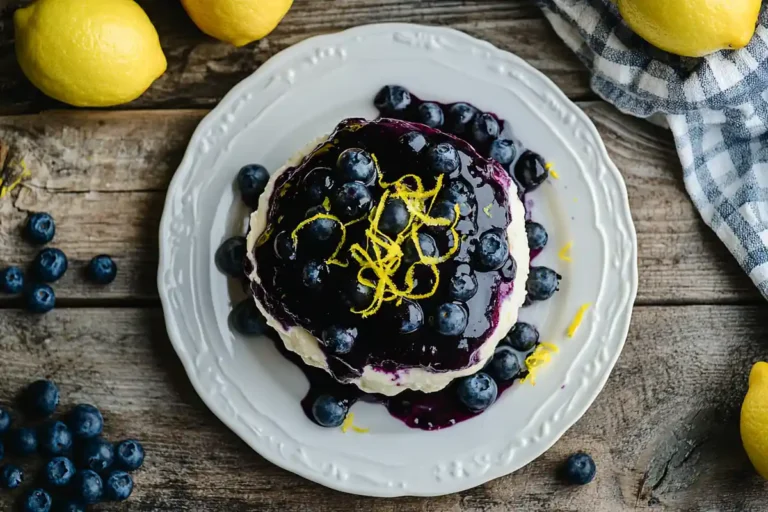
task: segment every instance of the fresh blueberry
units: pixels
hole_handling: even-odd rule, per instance
[[[395,237],[403,231],[408,224],[410,218],[410,214],[406,206],[405,202],[400,199],[392,199],[387,201],[382,211],[378,226],[379,230],[388,236]]]
[[[395,85],[387,85],[380,90],[375,97],[374,102],[375,107],[383,114],[388,117],[398,118],[398,116],[402,117],[410,106],[412,101],[411,95],[406,89],[401,86]]]
[[[68,453],[72,447],[73,441],[73,437],[68,427],[61,421],[52,421],[43,425],[38,432],[38,441],[41,451],[49,455],[54,456],[62,455]]]
[[[119,468],[128,471],[133,471],[139,469],[144,462],[145,454],[143,447],[138,441],[131,439],[120,442],[117,446],[115,452],[115,465]]]
[[[32,489],[23,496],[21,503],[21,508],[22,512],[50,512],[52,504],[52,498],[44,489]]]
[[[421,306],[416,302],[406,299],[400,305],[395,306],[394,319],[394,323],[397,328],[399,334],[408,334],[414,332],[422,327],[424,323],[424,315]]]
[[[405,134],[400,138],[400,143],[406,148],[409,153],[417,155],[419,154],[427,147],[428,143],[427,139],[419,132],[413,131]]]
[[[0,437],[9,431],[12,423],[12,419],[10,413],[6,410],[0,407]]]
[[[360,182],[354,181],[345,184],[337,190],[332,199],[333,211],[341,218],[348,221],[356,219],[368,213],[371,209],[373,200],[370,192],[366,186]]]
[[[315,260],[311,260],[304,265],[302,272],[302,281],[304,286],[309,289],[314,291],[318,291],[323,288],[324,282],[329,278],[329,269],[327,264],[321,261]]]
[[[526,287],[527,293],[529,298],[534,301],[541,301],[549,299],[557,291],[561,276],[551,269],[547,267],[531,267]]]
[[[98,436],[103,432],[103,417],[100,411],[94,406],[87,404],[81,404],[74,407],[67,417],[67,424],[74,437],[78,439],[86,439]]]
[[[506,236],[500,229],[491,229],[482,234],[479,239],[477,244],[473,247],[473,253],[472,255],[476,268],[482,271],[488,271],[497,270],[501,268],[509,257],[509,250]]]
[[[36,276],[44,282],[53,283],[62,277],[68,268],[68,261],[66,256],[61,250],[54,248],[45,248],[39,252],[33,262],[32,267]]]
[[[471,299],[477,293],[478,287],[477,279],[471,267],[467,264],[460,264],[451,278],[449,284],[449,297],[454,300],[465,302]]]
[[[333,237],[339,229],[336,221],[326,217],[321,217],[313,220],[303,228],[301,233],[312,243],[320,245]],[[308,219],[320,214],[327,214],[327,211],[321,206],[317,206],[309,209],[304,216]]]
[[[437,245],[433,237],[425,233],[418,232],[417,237],[419,246],[423,255],[428,258],[438,257],[438,250]],[[403,254],[403,262],[409,266],[420,260],[420,256],[417,251],[416,247],[411,237],[409,237],[402,246]]]
[[[351,308],[361,310],[370,306],[373,301],[375,290],[372,288],[361,283],[355,277],[346,281],[342,290],[342,296],[346,304]]]
[[[337,326],[331,326],[323,331],[322,336],[323,341],[327,349],[334,354],[345,354],[351,351],[356,340],[358,333],[357,328],[345,328]]]
[[[427,162],[432,171],[436,173],[450,174],[459,169],[460,163],[460,159],[459,154],[455,147],[449,143],[444,142],[430,147],[427,151]]]
[[[55,457],[48,462],[44,468],[43,475],[45,484],[52,488],[60,488],[68,485],[76,473],[76,469],[72,461],[66,457]]]
[[[541,224],[531,221],[527,221],[525,225],[529,248],[531,250],[539,250],[544,248],[548,241],[548,234],[545,228]]]
[[[37,245],[43,245],[49,242],[54,238],[55,232],[55,222],[51,215],[47,213],[34,213],[28,217],[24,231],[26,239],[30,242]]]
[[[244,270],[243,265],[246,254],[246,247],[247,243],[245,238],[241,236],[235,236],[224,241],[216,251],[214,261],[220,271],[232,277],[240,277],[244,275]]]
[[[5,446],[3,442],[1,440],[0,442],[0,460],[2,460],[4,458],[5,454]]]
[[[52,288],[45,284],[35,284],[26,292],[26,300],[27,308],[30,312],[37,313],[46,313],[52,310],[55,305],[55,294]]]
[[[339,156],[336,165],[340,181],[344,182],[359,181],[369,186],[374,180],[376,175],[375,163],[370,153],[362,149],[356,148],[345,149]]]
[[[432,206],[429,212],[429,216],[436,219],[443,219],[448,221],[449,223],[440,225],[430,226],[430,229],[435,232],[440,232],[447,231],[456,219],[456,215],[455,204],[448,201],[440,201]]]
[[[459,204],[461,216],[468,216],[471,212],[475,201],[474,196],[468,184],[462,179],[458,179],[450,182],[441,194],[441,198],[455,204]]]
[[[472,412],[478,413],[486,409],[495,402],[498,393],[498,389],[495,381],[487,373],[479,372],[477,374],[462,378],[459,382],[457,388],[457,392],[459,400],[464,406]]]
[[[499,272],[504,282],[510,282],[514,280],[516,276],[517,266],[516,260],[511,256],[504,262]]]
[[[101,477],[94,471],[87,469],[77,472],[71,484],[71,490],[73,497],[79,502],[86,504],[93,504],[97,503],[102,499],[103,491],[103,482]]]
[[[526,192],[532,191],[541,185],[549,176],[549,172],[546,168],[544,159],[538,154],[528,150],[523,153],[515,164],[514,171],[514,178],[522,185]]]
[[[21,485],[24,479],[24,474],[21,468],[18,467],[11,464],[8,464],[0,467],[0,488],[7,489],[16,489]]]
[[[456,103],[449,108],[447,116],[447,123],[446,123],[448,131],[456,135],[461,135],[467,133],[470,125],[478,113],[476,108],[466,103]]]
[[[523,322],[517,322],[508,333],[503,340],[503,342],[508,344],[513,348],[522,352],[527,352],[535,347],[539,340],[539,333],[537,329],[530,324]]]
[[[315,400],[312,406],[312,413],[315,421],[321,426],[330,428],[340,426],[344,421],[348,412],[348,406],[343,402],[329,395],[320,395]]]
[[[19,267],[12,266],[0,271],[0,292],[8,294],[17,294],[22,292],[24,285],[24,275],[22,271]]]
[[[462,334],[466,328],[468,323],[468,314],[464,306],[456,303],[449,302],[441,305],[435,311],[434,316],[430,319],[433,327],[439,334],[446,336],[458,336]]]
[[[86,512],[86,506],[76,501],[57,501],[54,507],[54,512]]]
[[[46,418],[54,412],[59,403],[60,397],[59,391],[55,383],[49,380],[39,380],[32,383],[21,393],[20,400],[20,407],[25,414],[31,418],[36,419]]]
[[[282,231],[275,236],[274,243],[274,251],[278,258],[285,261],[296,261],[296,248],[290,234],[286,231]]]
[[[247,336],[259,336],[265,334],[268,330],[266,320],[256,306],[253,298],[246,298],[235,306],[230,314],[230,320],[231,324],[236,331]]]
[[[485,113],[476,117],[471,124],[471,134],[473,142],[480,148],[484,148],[499,136],[500,128],[497,119],[491,114]]]
[[[252,209],[257,209],[260,196],[264,191],[269,180],[269,173],[263,166],[256,164],[250,164],[241,168],[237,177],[237,183],[240,190],[243,202]]]
[[[495,350],[494,354],[485,371],[495,379],[500,382],[512,380],[520,374],[521,368],[520,362],[516,354],[509,346],[503,345],[499,345]]]
[[[110,501],[124,501],[129,498],[132,492],[134,484],[131,475],[124,471],[116,470],[110,473],[104,483],[104,497]]]
[[[496,139],[491,143],[488,154],[490,158],[494,160],[503,166],[506,167],[511,164],[515,157],[517,152],[515,144],[512,140],[504,139]]]
[[[306,196],[310,204],[320,204],[325,198],[330,196],[335,184],[331,169],[327,167],[318,167],[310,171],[304,178],[302,182]]]
[[[88,440],[80,448],[78,463],[79,467],[85,469],[90,469],[97,472],[101,472],[111,467],[114,461],[114,448],[112,444],[100,437],[96,437]]]
[[[444,115],[442,109],[438,104],[431,102],[424,102],[417,108],[417,121],[432,128],[439,128],[443,126],[444,122]]]
[[[111,283],[115,280],[117,273],[117,266],[113,259],[108,255],[103,254],[95,257],[90,261],[87,271],[88,276],[91,281],[97,284],[106,285]]]
[[[596,466],[594,461],[587,453],[579,452],[572,455],[567,459],[564,470],[565,476],[568,482],[577,485],[584,485],[590,483],[594,478],[596,474]]]
[[[20,428],[13,429],[7,434],[6,441],[7,449],[14,454],[22,456],[34,454],[38,449],[38,445],[36,435],[34,429],[30,428],[22,427]]]

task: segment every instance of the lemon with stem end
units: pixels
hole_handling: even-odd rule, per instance
[[[279,23],[291,7],[293,0],[182,0],[182,4],[190,17],[203,32],[215,38],[232,44],[239,47],[267,36]]]

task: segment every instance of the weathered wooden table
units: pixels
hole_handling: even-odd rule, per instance
[[[611,511],[633,509],[764,510],[768,487],[753,472],[739,441],[738,414],[751,364],[766,356],[768,308],[721,244],[700,219],[684,191],[680,166],[668,132],[620,114],[590,93],[587,74],[529,0],[299,0],[272,36],[240,50],[207,38],[194,27],[176,0],[140,0],[157,27],[170,65],[167,73],[139,100],[119,110],[73,110],[44,97],[23,78],[15,60],[11,12],[25,1],[0,0],[0,143],[26,161],[34,177],[0,202],[0,266],[29,262],[36,251],[18,236],[29,211],[49,211],[59,223],[55,243],[70,257],[71,269],[57,286],[58,308],[43,317],[29,316],[16,299],[0,298],[0,403],[10,403],[16,391],[32,378],[47,376],[59,383],[66,403],[91,402],[104,408],[110,439],[133,435],[145,442],[149,457],[131,500],[103,510],[273,510],[282,512],[304,510],[456,511],[533,509]],[[213,416],[194,392],[166,336],[155,284],[158,224],[168,184],[196,124],[230,88],[276,52],[311,36],[365,23],[400,21],[450,25],[519,55],[553,79],[593,119],[627,183],[639,244],[640,287],[627,345],[605,389],[585,416],[546,454],[517,473],[463,493],[432,499],[375,500],[333,492],[279,469],[258,456]],[[558,465],[575,450],[590,451],[599,466],[596,482],[583,488],[566,487],[555,478]],[[121,270],[115,283],[103,289],[86,284],[81,272],[90,258],[98,253],[113,254]],[[11,497],[1,494],[0,509],[11,510]]]

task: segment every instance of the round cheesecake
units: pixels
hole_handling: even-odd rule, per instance
[[[246,270],[256,304],[289,350],[299,355],[305,364],[326,370],[338,383],[353,384],[365,392],[392,396],[406,390],[434,392],[447,387],[454,379],[478,372],[492,356],[497,345],[515,323],[525,297],[530,255],[525,230],[525,212],[515,183],[501,166],[477,153],[468,143],[424,125],[390,119],[342,121],[329,136],[316,141],[273,174],[249,223]]]

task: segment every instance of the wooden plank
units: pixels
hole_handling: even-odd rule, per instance
[[[213,106],[238,82],[248,75],[275,53],[311,36],[329,33],[363,24],[386,22],[405,22],[447,25],[471,34],[517,54],[547,74],[570,96],[580,98],[593,97],[589,90],[587,72],[557,37],[537,9],[527,0],[475,0],[471,2],[452,0],[407,1],[401,0],[297,0],[285,19],[269,37],[243,48],[237,48],[214,40],[201,33],[193,24],[179,3],[162,0],[139,0],[157,27],[169,63],[168,70],[142,97],[124,108],[172,108]],[[13,48],[12,13],[20,5],[27,4],[31,0],[0,0],[0,99],[0,113],[15,113],[36,111],[64,106],[44,96],[27,82],[17,64]]]
[[[61,299],[152,299],[156,297],[157,230],[168,183],[181,159],[190,135],[205,112],[198,110],[175,111],[92,112],[60,111],[37,115],[0,118],[0,140],[24,158],[33,173],[32,180],[0,204],[0,265],[29,262],[36,252],[18,237],[28,212],[44,210],[53,214],[59,224],[55,244],[64,250],[73,262],[73,268],[56,287]],[[638,230],[640,275],[639,302],[728,302],[757,299],[757,292],[710,230],[703,224],[684,190],[679,166],[669,132],[623,115],[603,103],[583,103],[583,107],[599,128],[611,155],[627,181],[633,216]],[[110,252],[121,266],[118,281],[107,287],[93,287],[84,282],[81,271],[92,256]]]
[[[740,445],[737,419],[751,364],[765,355],[763,341],[768,334],[764,306],[638,306],[625,350],[600,397],[580,421],[548,453],[515,474],[459,494],[433,499],[374,500],[340,494],[303,480],[266,462],[252,451],[212,415],[196,395],[168,342],[159,309],[59,309],[40,318],[12,310],[0,310],[0,346],[3,356],[0,403],[8,404],[18,389],[33,378],[48,376],[61,386],[64,405],[90,401],[105,410],[107,437],[115,440],[134,435],[145,443],[148,453],[147,466],[137,474],[136,495],[119,510],[235,510],[291,511],[322,510],[429,511],[524,510],[585,510],[608,512],[633,509],[716,510],[762,510],[767,484],[755,475]],[[567,487],[556,479],[557,468],[568,455],[580,449],[591,453],[598,464],[597,482],[582,488]],[[10,509],[10,496],[0,492],[0,509]]]

